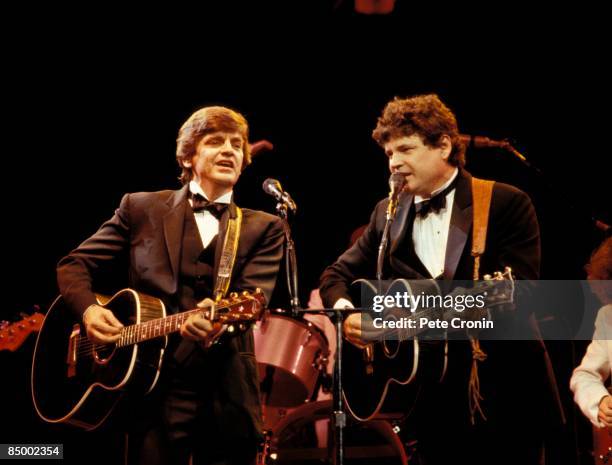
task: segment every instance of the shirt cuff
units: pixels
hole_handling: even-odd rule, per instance
[[[349,308],[354,308],[354,306],[348,299],[344,298],[341,298],[337,300],[333,306],[334,309],[343,309],[348,307]]]

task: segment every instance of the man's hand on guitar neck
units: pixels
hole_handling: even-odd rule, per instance
[[[101,344],[108,343],[115,343],[120,337],[120,333],[123,325],[114,315],[112,311],[95,304],[88,307],[83,314],[83,323],[88,337],[92,342]]]
[[[204,316],[203,312],[197,312],[189,317],[185,323],[181,326],[180,331],[181,336],[195,342],[201,342],[204,347],[208,348],[224,331],[226,327],[217,322],[214,323]],[[212,307],[216,304],[210,299],[206,299],[199,303],[197,306],[201,308]]]
[[[612,395],[608,395],[603,397],[599,404],[598,417],[599,421],[607,427],[612,427]]]

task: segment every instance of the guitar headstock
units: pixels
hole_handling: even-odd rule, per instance
[[[252,322],[261,318],[265,305],[265,297],[262,290],[258,289],[252,293],[245,291],[239,294],[235,292],[230,293],[228,297],[219,301],[215,310],[215,320],[225,324]]]
[[[44,319],[44,315],[40,313],[34,313],[17,322],[3,326],[0,330],[0,350],[4,350],[15,351],[20,347],[27,338],[30,333],[38,331],[42,327],[42,323]]]
[[[476,287],[480,293],[480,291],[486,292],[486,297],[487,307],[489,307],[513,303],[514,299],[515,281],[510,267],[505,267],[503,272],[497,271],[491,275],[489,274],[483,276],[483,281],[480,281]]]

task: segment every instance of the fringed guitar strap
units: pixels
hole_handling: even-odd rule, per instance
[[[486,239],[490,206],[494,181],[484,180],[472,177],[473,218],[472,239],[472,248],[471,253],[474,258],[474,265],[473,280],[476,281],[480,279],[479,273],[480,263],[480,258],[484,253],[486,245]],[[477,411],[484,420],[487,420],[480,402],[483,398],[480,393],[480,383],[478,370],[480,362],[486,360],[487,354],[481,349],[479,340],[475,334],[468,334],[470,339],[473,357],[468,389],[470,415],[472,424],[474,424]]]

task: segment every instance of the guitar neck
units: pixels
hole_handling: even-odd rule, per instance
[[[177,332],[190,316],[198,313],[202,313],[206,316],[210,312],[198,309],[188,311],[172,315],[162,318],[154,319],[146,322],[127,326],[121,330],[121,336],[116,345],[120,348],[153,339],[166,336],[172,333]]]

